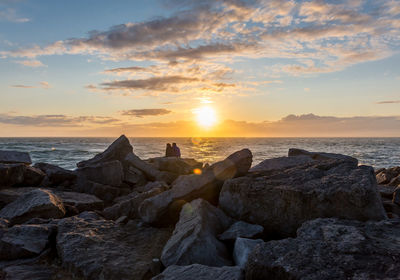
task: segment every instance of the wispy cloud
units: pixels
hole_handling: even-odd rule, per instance
[[[40,82],[38,86],[30,85],[18,84],[12,85],[9,87],[18,88],[22,88],[26,89],[37,88],[49,89],[51,87],[49,83],[50,82],[43,81],[41,82]]]
[[[11,85],[10,87],[17,88],[35,88],[35,86],[30,85],[16,84],[15,85]]]
[[[148,116],[156,116],[165,115],[171,113],[172,111],[166,109],[160,108],[156,108],[152,109],[135,109],[122,111],[122,113],[121,114],[125,116],[132,116],[136,117],[141,118]]]
[[[389,100],[385,101],[380,101],[376,103],[378,104],[400,104],[400,100]]]
[[[24,60],[22,61],[16,61],[16,63],[26,66],[31,67],[43,67],[47,66],[40,61],[38,60]]]
[[[30,19],[28,18],[22,17],[18,15],[15,9],[11,8],[3,8],[2,10],[0,6],[0,21],[6,21],[18,23],[24,23],[30,21]]]

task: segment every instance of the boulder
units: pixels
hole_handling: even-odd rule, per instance
[[[339,160],[344,162],[348,162],[355,165],[358,165],[358,160],[355,158],[350,156],[339,154],[334,153],[316,152],[310,152],[305,150],[293,148],[289,149],[288,154],[289,157],[304,156],[310,157],[310,158],[318,161],[333,160]]]
[[[12,163],[10,164],[17,163],[22,163],[28,165],[30,165],[32,162],[29,153],[25,152],[13,151],[0,151],[0,163]]]
[[[262,244],[265,242],[261,239],[252,239],[242,238],[240,237],[236,239],[234,246],[233,254],[233,258],[235,263],[238,267],[244,268],[247,262],[249,255],[258,244]]]
[[[211,280],[244,280],[243,274],[242,270],[238,267],[231,266],[217,267],[213,267],[197,264],[186,266],[180,266],[174,265],[167,268],[160,274],[152,278],[152,280]]]
[[[85,279],[149,279],[155,275],[151,273],[152,260],[160,256],[162,248],[169,237],[171,233],[169,229],[158,229],[141,225],[136,221],[132,221],[123,226],[119,225],[112,221],[102,219],[93,213],[84,212],[77,216],[66,218],[59,221],[58,226],[58,232],[56,240],[58,254],[61,260],[62,266],[74,273],[76,277],[81,277]]]
[[[130,185],[132,185],[136,187],[139,186],[146,184],[147,180],[145,175],[143,172],[136,168],[132,166],[127,166],[124,171],[124,177],[123,181]]]
[[[359,220],[361,221],[386,219],[386,215],[377,187],[373,168],[366,166],[357,166],[355,162],[344,160],[325,160],[284,170],[280,170],[263,174],[255,174],[225,181],[220,194],[219,205],[225,212],[236,219],[264,226],[265,233],[275,236],[294,236],[298,227],[305,221],[321,217],[334,217]]]
[[[53,231],[54,232],[55,228],[54,226],[44,225],[14,225],[13,227],[6,229],[0,230],[0,260],[12,260],[20,258],[25,258],[32,257],[41,253],[47,247],[49,243],[49,238]]]
[[[283,157],[274,158],[268,159],[265,160],[253,167],[248,171],[253,172],[255,172],[277,170],[285,169],[304,164],[312,162],[316,161],[315,160],[308,156],[300,155],[299,156]]]
[[[393,193],[393,200],[392,198],[393,203],[394,203],[400,206],[400,186],[396,188]]]
[[[31,279],[37,280],[60,279],[73,279],[71,278],[61,278],[57,275],[56,270],[52,267],[47,265],[39,264],[23,264],[19,265],[14,265],[8,266],[3,269],[4,276],[4,280],[33,280]],[[1,272],[0,275],[1,277]]]
[[[20,196],[29,192],[38,188],[33,187],[19,187],[17,188],[8,188],[0,190],[0,209],[19,198]]]
[[[304,223],[298,231],[296,238],[290,238],[257,245],[250,255],[245,269],[246,273],[246,279],[308,279],[312,280],[343,279],[398,279],[400,275],[400,267],[398,261],[400,257],[400,220],[386,220],[377,222],[373,221],[363,222],[330,218],[331,219],[318,219]]]
[[[38,169],[21,163],[17,164],[0,164],[0,187],[21,186],[37,186],[44,179],[45,175],[42,171]]]
[[[385,168],[378,170],[380,171],[376,173],[376,177],[378,184],[385,185],[391,183],[392,180],[396,177],[400,176],[400,167],[398,166],[396,167],[394,167],[386,169]]]
[[[140,193],[134,192],[125,197],[121,197],[117,198],[118,201],[119,202],[103,210],[103,215],[106,219],[110,219],[115,220],[122,216],[125,216],[130,219],[138,218],[138,209],[140,204],[146,199],[160,193],[165,190],[162,188],[155,188],[147,192]]]
[[[54,192],[61,200],[65,206],[71,206],[75,207],[78,211],[80,214],[80,212],[89,211],[102,210],[104,206],[104,202],[95,196],[90,194],[80,193],[74,192],[58,191],[54,191]]]
[[[34,167],[39,169],[45,173],[47,178],[50,183],[50,185],[57,185],[62,183],[66,181],[74,181],[76,178],[76,174],[72,171],[59,167],[55,165],[40,162],[35,164]]]
[[[163,173],[151,165],[142,160],[137,156],[133,153],[128,153],[125,158],[123,162],[124,166],[127,166],[128,169],[131,166],[137,169],[138,169],[146,175],[147,179],[151,180],[152,181],[156,180],[161,179]]]
[[[77,178],[77,180],[76,184],[72,185],[71,188],[73,191],[83,193],[92,194],[96,196],[102,200],[108,203],[112,202],[115,198],[119,196],[121,192],[121,189],[119,188],[94,182],[89,180],[87,180],[81,176]]]
[[[233,224],[224,232],[218,237],[221,240],[234,240],[240,237],[247,238],[252,238],[262,233],[263,233],[264,229],[261,225],[250,224],[242,221],[238,221]]]
[[[393,196],[394,190],[395,192],[396,187],[385,185],[378,185],[378,190],[382,198],[387,198],[391,199]]]
[[[198,162],[193,159],[187,159],[175,157],[159,157],[155,158],[151,158],[147,160],[147,162],[154,166],[157,169],[161,171],[166,171],[174,173],[181,175],[185,175],[192,174],[194,169],[201,169],[202,167],[202,163]]]
[[[394,187],[400,186],[400,175],[398,176],[397,176],[391,179],[391,181],[387,184],[390,186],[396,186]]]
[[[197,199],[189,203],[185,204],[181,211],[179,220],[175,227],[173,234],[166,244],[162,252],[161,259],[162,263],[166,266],[175,265],[188,265],[196,263],[211,266],[224,266],[232,264],[228,250],[223,243],[216,238],[218,234],[224,231],[233,221],[228,217],[219,209],[213,206],[206,201],[201,199]]]
[[[58,198],[55,194],[48,190],[42,189],[36,189],[19,197],[18,199],[11,203],[7,205],[2,209],[0,211],[0,217],[8,220],[12,224],[18,224],[23,223],[27,221],[32,218],[62,218],[65,213],[65,209],[63,204],[59,197]]]
[[[153,182],[149,182],[143,186],[135,187],[134,190],[138,192],[147,192],[153,189],[155,189],[159,188],[165,190],[170,189],[170,187],[168,184],[163,181],[155,181]]]
[[[171,189],[153,197],[145,200],[141,205],[139,209],[139,213],[143,221],[150,223],[155,223],[161,220],[175,222],[182,205],[186,203],[198,198],[202,198],[213,203],[217,203],[220,190],[224,180],[245,175],[251,166],[252,156],[250,150],[244,149],[231,155],[223,161],[217,162],[208,168],[200,175],[195,174],[180,176],[172,185]],[[168,218],[164,219],[166,215]]]
[[[82,161],[77,164],[77,167],[81,168],[83,167],[90,166],[105,162],[117,160],[122,161],[129,152],[130,154],[133,150],[132,146],[130,144],[128,139],[125,135],[121,135],[118,139],[113,142],[105,151],[99,154],[98,154],[93,158],[88,160]]]
[[[115,186],[120,186],[124,177],[123,168],[121,162],[117,160],[112,160],[114,161],[102,162],[91,165],[86,165],[83,167],[77,169],[77,174],[91,181],[102,184],[106,185]]]
[[[389,216],[389,213],[397,215],[400,215],[400,207],[399,205],[392,202],[392,200],[384,199],[383,200],[383,206],[386,211],[388,214]]]

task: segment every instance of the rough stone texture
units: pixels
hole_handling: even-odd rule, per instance
[[[124,171],[124,182],[125,182],[131,185],[137,186],[144,185],[147,181],[146,177],[144,173],[138,169],[132,166],[127,166]]]
[[[152,181],[161,179],[163,175],[163,173],[151,165],[141,159],[133,153],[128,153],[130,154],[127,154],[123,162],[125,166],[130,167],[128,166],[132,166],[137,169],[138,169],[144,173],[148,179]]]
[[[13,202],[7,205],[2,209],[0,211],[0,217],[9,220],[11,224],[22,223],[31,219],[32,218],[62,218],[65,213],[65,209],[63,204],[59,197],[58,198],[55,194],[48,190],[42,189],[37,189],[23,195]]]
[[[237,238],[234,245],[233,256],[234,261],[236,265],[242,268],[244,268],[247,262],[249,255],[255,247],[259,244],[263,244],[265,242],[261,239],[255,239],[239,238],[241,237]]]
[[[84,167],[77,169],[78,176],[82,176],[88,180],[102,184],[106,185],[115,186],[121,186],[124,176],[123,168],[121,162],[117,160],[112,161],[103,162],[96,164],[91,165],[87,165]]]
[[[263,161],[249,170],[251,172],[269,171],[274,170],[280,170],[312,162],[316,161],[315,160],[308,156],[307,156],[299,155],[301,156],[282,157],[267,159]]]
[[[152,280],[215,280],[242,280],[244,279],[242,270],[238,267],[231,266],[217,267],[213,267],[197,264],[186,266],[178,266],[176,265],[170,266],[166,269],[160,274],[152,278]]]
[[[288,155],[289,157],[300,156],[307,156],[313,159],[318,161],[331,160],[338,160],[351,163],[355,165],[358,165],[358,161],[357,159],[350,156],[339,154],[332,153],[318,152],[310,152],[305,150],[293,148],[292,148],[288,150]]]
[[[82,193],[72,192],[58,191],[54,191],[55,194],[60,198],[64,205],[72,206],[76,208],[77,209],[79,213],[85,211],[87,211],[102,210],[104,206],[104,202],[95,196],[93,195]]]
[[[382,198],[387,198],[391,199],[393,196],[394,192],[396,188],[396,187],[384,185],[378,185],[378,190]]]
[[[63,266],[76,274],[74,275],[88,279],[148,279],[153,276],[150,270],[153,258],[159,258],[163,246],[170,235],[170,229],[160,229],[143,226],[133,221],[129,222],[127,225],[121,226],[110,220],[104,220],[93,213],[84,212],[78,216],[63,219],[58,222],[57,249]]]
[[[118,139],[113,142],[105,151],[101,153],[96,155],[94,158],[84,161],[79,162],[77,165],[79,168],[87,166],[95,165],[101,163],[103,163],[109,161],[117,160],[122,161],[129,152],[130,154],[133,150],[132,146],[130,144],[128,139],[125,135],[121,135]]]
[[[29,165],[32,163],[29,153],[25,152],[13,151],[0,151],[0,163],[21,163]]]
[[[45,265],[37,264],[25,264],[23,265],[15,265],[9,266],[3,269],[4,274],[4,278],[0,278],[0,279],[9,280],[38,280],[61,279],[68,279],[66,278],[57,278],[54,268]],[[67,278],[70,279],[72,278]]]
[[[252,157],[250,150],[244,149],[231,155],[223,161],[217,162],[208,168],[200,175],[190,175],[180,176],[173,184],[171,189],[151,198],[145,200],[139,208],[139,213],[141,217],[145,222],[152,223],[162,220],[165,215],[170,217],[166,220],[174,221],[182,206],[185,202],[189,202],[197,198],[202,198],[211,202],[216,203],[218,200],[219,193],[224,180],[241,176],[246,174],[251,165]]]
[[[385,168],[381,169],[376,172],[376,177],[378,184],[380,184],[384,185],[389,184],[393,186],[397,186],[393,184],[395,184],[396,180],[393,180],[397,177],[400,176],[400,167],[398,167],[400,166],[394,167],[386,169]],[[392,185],[391,183],[392,181]]]
[[[400,186],[398,187],[397,187],[393,193],[393,201],[392,199],[393,203],[394,203],[398,205],[400,205]]]
[[[0,260],[12,260],[14,259],[31,257],[40,254],[48,246],[49,242],[49,238],[51,234],[54,230],[54,226],[44,225],[16,225],[11,228],[0,230]]]
[[[187,159],[175,157],[159,157],[155,158],[151,158],[146,161],[156,168],[161,171],[166,171],[174,173],[181,175],[185,175],[192,174],[194,169],[198,168],[202,169],[202,163],[198,162],[193,159]]]
[[[388,216],[390,212],[391,213],[396,215],[400,215],[400,207],[399,205],[392,202],[392,200],[384,199],[383,200],[383,206],[386,211],[388,214]]]
[[[125,216],[130,219],[138,218],[138,209],[140,204],[146,199],[162,192],[164,189],[160,188],[156,188],[147,192],[139,193],[135,192],[123,198],[118,198],[119,202],[103,210],[103,215],[106,219],[110,219],[115,220],[122,216]]]
[[[388,185],[391,186],[400,186],[400,175],[398,176],[397,176],[390,181]]]
[[[280,236],[293,236],[300,225],[305,221],[321,217],[334,217],[359,220],[363,221],[370,220],[379,220],[387,218],[383,208],[381,199],[377,189],[373,168],[366,166],[357,166],[354,162],[338,160],[324,160],[313,164],[305,165],[285,170],[247,176],[226,181],[220,193],[219,206],[227,213],[236,219],[264,226],[265,233]]]
[[[149,182],[143,186],[135,187],[134,190],[140,192],[145,192],[149,191],[153,189],[159,188],[165,190],[170,189],[170,186],[164,182],[162,181],[155,181],[153,182]]]
[[[41,170],[35,168],[21,163],[17,164],[0,164],[0,187],[21,186],[37,186],[43,179],[45,175]]]
[[[33,187],[19,187],[17,188],[8,188],[0,190],[0,209],[19,198],[20,196],[29,192],[38,188]]]
[[[55,185],[60,184],[66,181],[74,181],[76,178],[76,174],[72,171],[64,169],[55,165],[50,164],[46,163],[37,163],[33,166],[43,171],[46,175],[48,180],[51,185]]]
[[[73,191],[83,193],[92,194],[96,196],[104,201],[108,202],[112,202],[115,198],[119,196],[121,192],[120,188],[110,186],[94,182],[86,179],[82,177],[78,177],[76,184],[72,185],[71,188]]]
[[[246,279],[305,279],[309,280],[346,279],[399,279],[400,275],[400,220],[386,220],[378,222],[371,221],[364,223],[356,221],[332,219],[318,219],[304,223],[299,229],[295,239],[291,238],[277,241],[271,241],[257,246],[250,255],[246,268]]]
[[[248,238],[252,238],[260,234],[264,231],[263,227],[259,225],[251,224],[241,221],[238,221],[233,224],[224,232],[218,237],[221,240],[234,240],[238,238],[239,237]]]
[[[213,206],[203,199],[198,199],[184,205],[181,212],[179,221],[176,225],[172,236],[168,241],[163,250],[161,258],[162,263],[166,266],[175,265],[188,265],[196,263],[211,266],[223,266],[232,264],[228,251],[224,244],[215,237],[227,228],[233,222],[221,210]]]

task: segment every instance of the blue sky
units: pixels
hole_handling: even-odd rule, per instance
[[[322,123],[329,120],[332,136],[400,136],[400,53],[400,0],[374,1],[352,0],[328,1],[316,0],[302,1],[212,0],[90,1],[60,1],[0,0],[0,136],[73,136],[78,135],[107,136],[125,133],[135,136],[190,136],[194,134],[224,136],[330,136],[329,131],[324,131]],[[196,124],[196,110],[204,106],[212,107],[218,118],[217,127],[204,129]],[[361,129],[358,117],[363,117],[365,127]],[[309,131],[293,130],[293,127],[307,127]],[[297,118],[285,118],[293,114]]]

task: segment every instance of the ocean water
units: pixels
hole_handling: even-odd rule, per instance
[[[299,148],[311,151],[329,152],[345,154],[358,158],[360,164],[370,165],[376,168],[396,166],[400,166],[400,138],[129,138],[135,153],[142,159],[164,156],[166,143],[176,142],[180,148],[183,157],[194,158],[202,162],[212,163],[223,159],[233,152],[248,147],[253,153],[253,165],[265,159],[287,155],[288,148]],[[0,150],[13,150],[30,152],[33,162],[45,162],[57,165],[67,169],[75,169],[77,162],[91,158],[96,154],[104,151],[116,138],[0,138]]]

